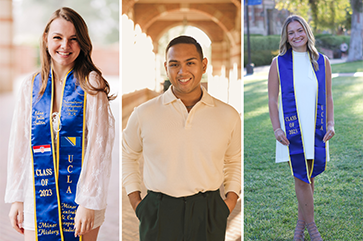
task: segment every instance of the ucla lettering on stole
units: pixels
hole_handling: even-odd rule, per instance
[[[61,106],[62,113],[61,118],[63,123],[67,123],[71,119],[73,124],[67,125],[63,124],[62,128],[59,132],[60,148],[59,146],[60,154],[60,163],[62,163],[62,171],[59,175],[59,183],[61,196],[63,197],[61,207],[62,205],[62,223],[63,225],[62,230],[65,237],[74,237],[74,221],[75,215],[78,205],[74,202],[76,193],[77,185],[82,166],[83,158],[83,133],[85,109],[86,97],[86,93],[78,86],[76,90],[71,94],[74,98],[64,98]]]
[[[317,118],[319,125],[320,123],[320,128],[318,128],[322,131],[324,131],[325,119],[324,105],[319,105],[318,107],[317,116],[318,114]]]
[[[52,114],[50,112],[53,95],[52,90],[52,76],[49,77],[46,90],[41,98],[37,98],[40,86],[40,75],[35,76],[33,82],[31,135],[32,157],[34,168],[34,182],[36,194],[35,198],[36,216],[36,232],[38,237],[38,241],[55,240],[59,241],[64,240],[71,240],[78,241],[80,239],[74,237],[74,218],[78,205],[74,202],[75,198],[76,187],[81,170],[83,159],[83,135],[85,107],[85,101],[86,95],[79,85],[76,85],[76,80],[71,70],[65,78],[66,84],[69,88],[63,89],[63,96],[59,118],[61,127],[58,131],[59,148],[57,152],[59,156],[59,160],[55,162],[53,147],[57,146],[53,139],[50,130],[53,130],[51,119]],[[76,113],[73,115],[68,115],[68,113]],[[58,162],[58,167],[54,166]],[[42,211],[47,209],[47,213]]]

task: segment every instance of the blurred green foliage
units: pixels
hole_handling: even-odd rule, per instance
[[[351,28],[351,21],[352,9],[349,0],[313,0],[315,1],[307,0],[291,0],[287,1],[283,0],[276,0],[276,8],[280,10],[285,9],[289,10],[292,14],[296,14],[301,16],[311,25],[315,32],[319,32],[328,31],[334,34],[339,32],[343,32]]]
[[[251,53],[251,62],[256,66],[270,65],[273,58],[278,55],[279,49],[280,35],[271,35],[267,36],[255,35],[250,35]],[[337,35],[327,34],[316,34],[315,36],[316,42],[315,46],[317,47],[318,51],[322,48],[334,51],[339,51],[341,43],[346,43],[349,48],[350,40],[350,36]],[[248,62],[247,41],[247,37],[245,34],[244,39],[244,67]]]

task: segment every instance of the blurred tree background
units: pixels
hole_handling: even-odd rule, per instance
[[[331,58],[340,58],[344,55],[349,62],[363,59],[363,5],[362,0],[291,0],[287,1],[283,0],[276,0],[275,8],[279,10],[286,9],[292,14],[296,14],[302,16],[309,24],[312,27],[316,41],[316,46],[319,52],[326,54]],[[274,57],[279,53],[280,34],[278,35],[270,35],[266,36],[258,35],[251,35],[251,49],[252,53],[251,58],[252,63],[257,66],[269,65]],[[244,63],[247,64],[247,46],[244,44]],[[347,50],[342,51],[342,44],[346,45]],[[247,42],[245,34],[245,43]]]
[[[276,8],[280,10],[282,9],[286,9],[293,13],[301,16],[306,19],[316,34],[317,33],[328,32],[332,34],[343,33],[351,28],[351,22],[352,10],[351,5],[349,0],[292,0],[288,1],[280,0],[276,0]]]
[[[305,18],[313,28],[315,34],[325,32],[333,34],[345,34],[349,31],[350,37],[348,61],[363,60],[363,26],[362,22],[363,16],[363,4],[362,0],[292,0],[288,1],[280,0],[276,0],[276,7],[279,9],[286,9]]]

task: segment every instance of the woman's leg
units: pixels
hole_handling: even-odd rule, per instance
[[[304,220],[306,223],[306,221],[303,214],[302,209],[302,208],[299,203],[298,206],[298,220]],[[314,178],[312,178],[310,180],[311,182],[310,187],[311,185],[312,196],[314,193]],[[310,173],[312,166],[312,160],[308,160],[308,169]],[[296,190],[296,187],[295,188]]]
[[[295,228],[293,241],[299,241],[304,240],[304,236],[305,226],[309,223],[314,223],[314,213],[313,196],[313,192],[311,184],[306,183],[295,177],[295,190],[298,201],[298,220]]]
[[[295,190],[298,201],[299,208],[301,217],[306,223],[309,223],[314,222],[314,210],[313,197],[313,193],[311,185],[295,177]]]
[[[97,239],[98,234],[100,227],[98,227],[94,229],[87,233],[82,236],[82,241],[96,241]]]
[[[295,178],[295,188],[296,194],[298,201],[298,218],[304,218],[301,220],[304,220],[309,232],[311,240],[315,241],[319,241],[322,240],[314,221],[314,201],[313,197],[314,191],[314,178],[311,178],[311,184],[309,184],[297,178]],[[308,160],[308,164],[309,170],[310,172],[312,165],[312,161]]]
[[[24,241],[35,241],[35,231],[29,230],[24,230]]]

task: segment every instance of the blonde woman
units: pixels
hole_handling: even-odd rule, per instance
[[[300,16],[294,15],[288,17],[283,25],[280,44],[280,53],[272,62],[269,73],[268,82],[269,108],[270,117],[276,140],[276,162],[288,162],[295,180],[295,189],[298,202],[298,219],[294,234],[294,240],[304,240],[304,231],[306,226],[312,241],[322,240],[314,219],[314,178],[325,170],[326,163],[329,159],[329,152],[328,141],[335,135],[331,75],[331,67],[328,59],[317,51],[315,47],[315,39],[307,22]]]
[[[70,8],[61,8],[54,12],[43,33],[41,40],[41,71],[27,78],[22,84],[21,92],[16,104],[9,145],[8,171],[5,201],[12,204],[9,216],[13,228],[24,235],[24,240],[81,240],[85,241],[96,240],[99,229],[104,220],[108,185],[111,166],[111,155],[114,138],[114,119],[108,103],[115,96],[109,96],[109,85],[91,59],[92,45],[85,22],[79,14]]]

